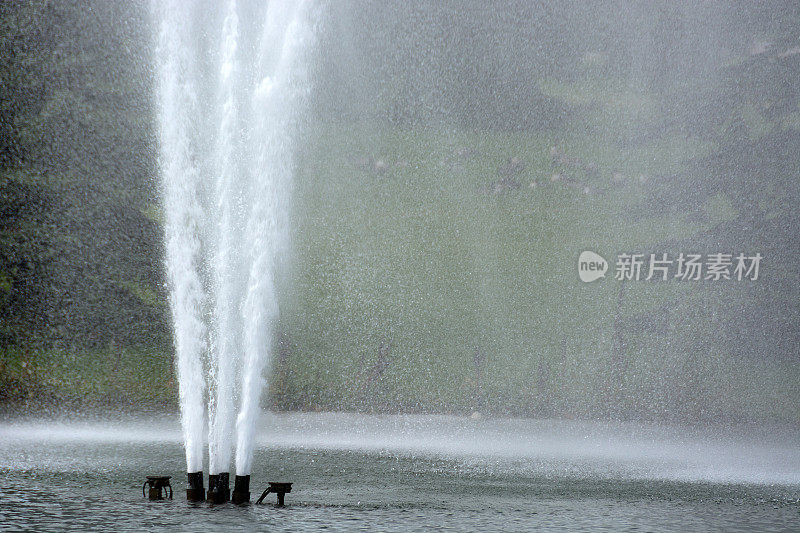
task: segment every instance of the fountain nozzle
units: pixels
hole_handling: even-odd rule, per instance
[[[207,494],[207,501],[213,503],[223,503],[230,500],[229,477],[228,471],[214,475],[209,475],[209,488]]]
[[[284,504],[284,494],[291,492],[292,487],[292,483],[284,482],[269,482],[269,487],[265,490],[255,504],[260,504],[269,493],[273,493],[277,494],[277,505],[282,507]]]
[[[231,500],[234,504],[240,504],[249,503],[250,499],[250,494],[249,489],[250,479],[250,475],[236,475],[235,477],[234,488]]]
[[[172,489],[169,481],[171,477],[169,476],[147,476],[147,480],[144,482],[142,490],[143,492],[143,496],[145,496],[145,491],[148,486],[147,497],[151,500],[161,500],[167,498],[172,499]]]
[[[193,473],[189,472],[188,475],[188,482],[189,486],[186,491],[187,500],[196,502],[205,500],[205,492],[203,484],[203,471]]]

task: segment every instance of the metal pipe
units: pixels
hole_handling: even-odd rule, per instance
[[[249,475],[242,476],[236,475],[235,477],[234,488],[231,500],[234,504],[240,504],[249,503],[250,499],[250,494],[249,489],[250,479]]]
[[[275,493],[277,496],[277,506],[284,506],[284,494],[292,491],[292,483],[282,482],[269,482],[269,487],[265,490],[255,504],[260,504],[269,493]]]
[[[212,503],[223,503],[230,500],[229,477],[229,473],[224,472],[214,475],[209,475],[209,488],[206,499]]]
[[[196,502],[205,500],[205,492],[203,484],[203,471],[192,473],[188,473],[188,484],[189,486],[186,491],[187,500]]]

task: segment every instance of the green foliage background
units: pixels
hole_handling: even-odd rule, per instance
[[[797,287],[800,99],[796,85],[800,55],[793,52],[798,11],[788,3],[690,8],[639,5],[620,27],[618,3],[539,7],[511,3],[502,10],[479,3],[410,3],[403,8],[378,2],[332,4],[330,20],[321,31],[315,90],[293,192],[293,257],[282,281],[280,329],[267,404],[275,408],[459,412],[486,411],[505,415],[703,420],[767,420],[797,423],[800,376]],[[127,2],[52,2],[39,0],[1,4],[0,199],[1,398],[12,411],[21,406],[159,408],[174,406],[176,396],[167,297],[164,285],[151,44],[153,23],[147,5]],[[577,279],[575,262],[585,248],[612,259],[620,252],[759,252],[766,257],[759,282],[600,282],[586,286]],[[766,38],[772,45],[755,54],[751,45]],[[552,147],[573,162],[553,161]],[[443,17],[453,31],[436,30]]]

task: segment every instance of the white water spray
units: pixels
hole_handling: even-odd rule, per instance
[[[164,11],[158,46],[159,50],[171,53],[160,53],[159,83],[161,171],[163,177],[167,267],[174,331],[181,417],[186,451],[187,471],[194,472],[202,469],[202,455],[204,418],[202,357],[205,351],[206,327],[202,317],[202,309],[205,299],[199,272],[202,255],[200,224],[203,214],[198,195],[200,173],[196,163],[197,159],[196,146],[192,137],[193,124],[198,113],[194,58],[191,50],[182,45],[192,31],[179,2]]]
[[[220,40],[220,56],[217,70],[218,84],[215,102],[215,119],[218,125],[213,156],[214,187],[213,210],[216,214],[211,235],[214,246],[213,268],[214,308],[210,352],[211,356],[210,373],[212,388],[209,404],[209,474],[229,472],[233,446],[232,435],[235,412],[235,388],[236,368],[239,357],[236,305],[238,299],[236,267],[239,259],[235,246],[236,240],[235,202],[239,200],[235,194],[237,178],[241,175],[237,155],[238,107],[235,92],[238,82],[238,64],[236,56],[239,24],[235,1],[229,1]]]
[[[178,1],[153,4],[160,26],[158,47],[161,162],[166,220],[167,260],[176,343],[176,355],[188,472],[201,471],[205,413],[204,396],[208,389],[208,429],[209,473],[228,472],[236,441],[236,474],[249,475],[252,465],[254,435],[265,378],[270,366],[272,336],[278,313],[276,290],[281,262],[288,251],[288,217],[299,121],[309,90],[306,66],[313,43],[314,12],[309,2],[271,1],[264,10],[261,3],[245,6],[233,1],[203,5]]]
[[[271,329],[277,316],[275,274],[288,249],[288,196],[291,186],[292,162],[285,154],[294,152],[293,144],[296,137],[297,109],[301,107],[308,91],[308,82],[303,66],[308,62],[304,54],[310,47],[312,36],[305,4],[289,2],[271,2],[267,11],[258,59],[260,80],[252,96],[252,136],[249,145],[255,157],[254,176],[250,195],[261,200],[252,205],[247,227],[245,242],[250,253],[248,286],[244,309],[245,329],[244,334],[246,354],[241,409],[237,422],[237,445],[236,470],[240,473],[249,473],[251,469],[255,425],[265,369],[269,370]],[[275,47],[282,33],[282,47]]]

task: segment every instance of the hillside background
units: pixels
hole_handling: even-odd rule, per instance
[[[800,9],[788,2],[734,3],[682,8],[667,4],[584,3],[549,5],[510,2],[501,9],[476,3],[336,2],[321,32],[313,102],[295,178],[291,267],[282,281],[280,330],[266,405],[279,409],[451,412],[535,416],[800,422],[800,316],[798,287],[800,163],[800,42],[797,35]],[[39,1],[0,4],[0,347],[0,398],[7,410],[172,409],[177,401],[163,256],[150,13],[147,3]],[[618,253],[762,253],[762,277],[754,282],[617,282],[610,278],[587,286],[577,279],[577,254],[588,248],[613,261]]]

